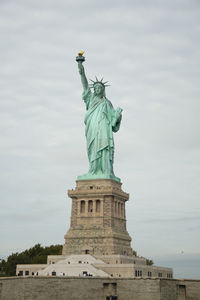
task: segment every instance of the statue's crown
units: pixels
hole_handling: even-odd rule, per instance
[[[97,80],[99,79],[95,76],[96,77],[96,81],[90,79],[91,82],[92,80],[92,84],[90,84],[88,85],[92,88],[95,88],[93,87],[97,84],[100,84],[104,86],[104,88],[110,86],[110,85],[105,84],[109,82],[108,81],[104,82],[103,81],[103,77],[101,80]]]

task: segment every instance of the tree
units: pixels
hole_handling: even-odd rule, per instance
[[[19,264],[45,264],[47,261],[47,256],[50,255],[61,255],[62,251],[62,245],[50,245],[52,246],[43,247],[39,244],[36,244],[35,246],[20,253],[14,253],[9,256],[8,256],[7,260],[0,260],[0,276],[15,276],[16,272],[16,265]]]
[[[136,256],[137,256],[137,253],[134,249],[133,251],[133,255]]]
[[[153,260],[149,259],[146,259],[146,265],[149,265],[150,266],[154,264]]]

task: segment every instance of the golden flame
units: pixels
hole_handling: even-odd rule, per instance
[[[84,53],[84,51],[79,51],[78,54],[80,56],[82,56]]]

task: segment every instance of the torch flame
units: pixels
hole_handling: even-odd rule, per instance
[[[78,54],[80,56],[82,56],[84,53],[84,51],[79,51]]]

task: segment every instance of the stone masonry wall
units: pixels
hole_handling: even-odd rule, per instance
[[[44,277],[30,277],[26,278],[18,277],[13,277],[11,278],[0,278],[0,300],[47,300],[51,299],[56,300],[106,300],[106,296],[117,296],[117,300],[200,300],[200,280],[192,280],[142,279],[118,279],[98,278],[94,278]]]

